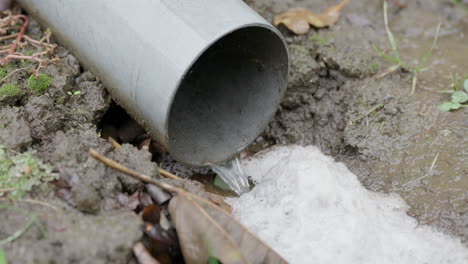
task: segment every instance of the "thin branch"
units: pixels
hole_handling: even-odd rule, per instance
[[[224,202],[214,196],[210,195],[210,197],[213,201],[206,200],[206,199],[194,194],[188,192],[180,188],[164,183],[155,180],[149,176],[140,173],[128,168],[117,162],[101,154],[93,149],[90,149],[89,153],[92,157],[101,162],[107,166],[117,170],[141,181],[146,183],[150,183],[155,185],[165,190],[176,193],[180,195],[184,195],[219,207],[223,209],[228,213],[230,213],[230,206]]]
[[[183,180],[182,178],[178,177],[178,176],[171,173],[160,168],[159,169],[159,173],[163,176],[167,178],[169,178],[177,180]]]
[[[182,180],[183,179],[171,173],[160,168],[159,169],[159,173],[163,176],[167,178],[178,180]],[[108,142],[112,144],[112,145],[115,149],[119,149],[122,148],[122,145],[117,142],[116,140],[111,137],[108,137]]]
[[[118,143],[115,139],[109,136],[107,140],[108,140],[109,144],[110,142],[111,144],[115,149],[119,149],[122,148],[122,145]]]
[[[165,183],[160,182],[155,180],[149,176],[145,175],[133,170],[128,168],[117,162],[111,159],[110,159],[96,151],[92,149],[91,149],[89,153],[94,158],[108,166],[121,172],[140,180],[144,182],[153,184],[159,187],[169,191],[178,193],[182,192],[186,192],[185,191],[179,188],[170,185]]]
[[[402,186],[405,186],[413,182],[420,180],[429,176],[433,169],[437,161],[438,157],[440,153],[441,152],[438,152],[435,157],[427,173],[424,175],[420,177],[413,180],[408,181],[408,182],[403,184]]]

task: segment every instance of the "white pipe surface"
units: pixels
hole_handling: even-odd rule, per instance
[[[23,7],[39,21],[52,29],[56,37],[104,82],[115,99],[160,142],[165,146],[175,159],[188,165],[199,166],[221,162],[230,158],[243,149],[260,134],[273,116],[286,89],[289,66],[288,52],[282,36],[277,30],[240,0],[23,0],[19,0]]]

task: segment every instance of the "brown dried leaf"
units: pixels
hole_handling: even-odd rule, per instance
[[[253,234],[223,210],[210,202],[195,196],[179,193],[180,194],[172,198],[169,204],[169,210],[176,228],[183,255],[186,263],[205,263],[210,256],[217,258],[220,262],[225,264],[244,263],[287,263],[282,257]]]
[[[274,21],[274,25],[277,26],[280,24],[284,24],[285,26],[296,34],[306,34],[310,29],[310,25],[319,28],[330,26],[336,23],[339,17],[340,11],[350,0],[344,0],[339,4],[329,8],[322,13],[318,14],[312,12],[306,9],[292,9],[284,13],[275,16]]]

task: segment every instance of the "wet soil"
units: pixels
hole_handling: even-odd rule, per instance
[[[31,73],[25,70],[16,73],[6,81],[17,85],[22,91],[21,95],[9,100],[0,100],[0,143],[15,151],[31,151],[34,157],[52,166],[55,173],[59,174],[67,188],[49,188],[39,191],[35,190],[23,199],[12,204],[3,199],[0,203],[10,207],[1,211],[0,236],[2,240],[23,227],[31,216],[14,210],[23,209],[37,217],[48,233],[44,236],[35,225],[13,242],[4,247],[8,259],[14,263],[128,263],[132,257],[131,248],[142,236],[141,228],[142,218],[120,203],[117,197],[135,192],[137,188],[142,188],[143,184],[109,168],[90,157],[88,153],[91,147],[123,164],[151,176],[158,177],[158,166],[152,161],[152,155],[147,151],[138,149],[125,143],[121,149],[115,149],[104,139],[100,137],[97,125],[111,104],[111,98],[99,80],[92,74],[84,70],[72,54],[62,47],[58,47],[56,54],[61,59],[60,63],[47,65],[41,72],[53,77],[49,89],[43,94],[33,94],[26,86],[26,80]],[[38,39],[42,37],[42,31],[34,19],[30,24],[27,34]],[[24,62],[13,62],[8,66],[12,69],[24,67]],[[80,95],[68,95],[69,91],[80,91]]]
[[[443,114],[435,107],[449,97],[437,92],[450,84],[449,73],[468,74],[468,14],[446,1],[407,1],[408,7],[401,10],[393,4],[388,5],[390,25],[400,40],[401,51],[405,59],[411,62],[420,57],[430,45],[438,22],[442,21],[439,46],[431,58],[428,71],[421,74],[415,94],[410,97],[411,75],[400,70],[379,79],[375,75],[391,66],[372,49],[373,44],[387,51],[389,47],[383,23],[382,1],[351,1],[343,10],[341,20],[331,28],[315,30],[304,36],[295,36],[281,26],[290,46],[292,64],[289,88],[278,112],[263,134],[249,149],[254,152],[273,144],[297,143],[318,145],[324,152],[346,163],[368,189],[383,192],[398,192],[412,208],[407,212],[422,224],[428,224],[468,241],[468,174],[466,147],[467,109]],[[181,176],[208,171],[204,170],[187,170],[164,154],[155,157],[145,148],[136,148],[145,140],[138,137],[145,133],[116,106],[98,78],[82,67],[72,54],[60,46],[57,52],[62,62],[46,66],[43,72],[53,77],[51,86],[44,94],[34,95],[24,86],[30,73],[23,71],[16,73],[9,81],[19,86],[23,93],[12,99],[0,98],[0,143],[16,151],[32,151],[35,157],[51,165],[66,183],[68,187],[45,192],[32,192],[27,198],[48,203],[43,205],[20,201],[11,205],[37,215],[48,233],[45,237],[34,225],[23,235],[5,248],[9,259],[22,263],[128,263],[132,258],[131,247],[141,236],[141,218],[121,204],[122,198],[133,193],[143,185],[99,163],[88,155],[89,148],[93,148],[131,168],[158,178],[157,164]],[[248,4],[271,22],[274,15],[294,7],[305,7],[318,12],[325,8],[323,0],[247,0]],[[1,209],[0,238],[7,237],[28,221],[25,215],[10,209]],[[43,33],[33,20],[28,30],[29,35],[40,39]],[[114,149],[103,137],[112,136],[124,144],[122,149]],[[148,147],[153,153],[162,151],[161,146],[154,142]],[[80,95],[67,95],[68,91],[81,91]],[[20,61],[12,67],[21,68]]]
[[[436,106],[450,97],[437,91],[447,90],[450,84],[449,73],[464,75],[468,73],[468,14],[448,1],[399,1],[409,5],[402,9],[389,1],[389,24],[399,40],[400,51],[404,60],[414,64],[422,58],[432,43],[438,23],[442,23],[439,43],[428,64],[428,70],[420,74],[416,92],[411,96],[411,73],[398,71],[380,78],[375,77],[392,65],[375,52],[372,45],[387,51],[391,50],[383,24],[382,1],[351,1],[343,10],[341,18],[336,25],[328,29],[314,30],[303,36],[294,36],[286,28],[281,28],[290,45],[292,60],[291,78],[287,94],[274,120],[267,129],[262,139],[263,145],[288,143],[313,144],[342,161],[356,174],[367,188],[374,191],[399,193],[409,205],[408,215],[415,217],[420,223],[434,226],[450,234],[460,237],[464,243],[468,242],[468,165],[466,130],[468,126],[466,109],[442,114]],[[323,1],[295,1],[256,0],[247,2],[271,22],[274,15],[294,7],[305,7],[318,12],[324,9]]]

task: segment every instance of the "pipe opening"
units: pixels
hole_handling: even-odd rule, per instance
[[[280,102],[286,88],[288,71],[288,55],[286,47],[279,35],[266,27],[253,26],[237,30],[225,36],[216,42],[202,54],[192,66],[181,83],[173,101],[169,116],[168,126],[169,148],[175,158],[189,165],[200,166],[223,161],[230,158],[258,137],[273,116]]]

